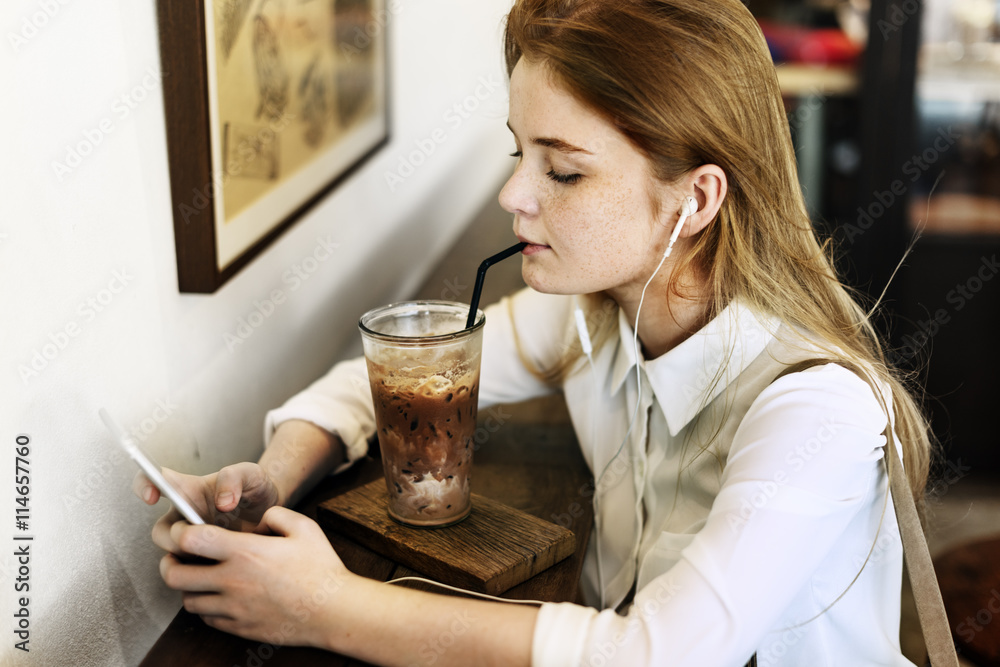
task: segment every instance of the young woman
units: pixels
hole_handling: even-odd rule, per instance
[[[168,551],[160,569],[168,586],[184,591],[184,605],[214,627],[262,641],[316,645],[385,665],[424,664],[428,639],[450,631],[455,644],[433,658],[440,665],[744,665],[755,653],[760,665],[908,665],[898,643],[902,556],[883,463],[887,429],[895,429],[909,481],[919,501],[926,478],[930,449],[927,429],[914,401],[888,368],[867,316],[842,286],[813,231],[802,200],[787,122],[772,63],[755,20],[738,0],[517,0],[508,17],[505,47],[510,80],[509,120],[518,165],[499,197],[523,242],[525,290],[487,310],[480,398],[483,405],[563,390],[583,451],[597,479],[595,531],[583,574],[587,606],[549,603],[538,608],[444,597],[380,584],[347,572],[316,524],[287,509],[321,476],[362,456],[374,424],[363,360],[345,362],[267,417],[267,449],[258,464],[242,463],[205,478],[177,478],[203,497],[203,510],[223,513],[243,502],[241,518],[263,535],[188,525],[170,513],[154,527],[154,541]],[[595,351],[584,357],[574,326],[574,309],[583,309]],[[217,565],[184,564],[183,553],[217,559]],[[136,493],[153,502],[157,492],[139,479]],[[464,632],[452,632],[457,613]],[[827,359],[804,370],[798,363]]]

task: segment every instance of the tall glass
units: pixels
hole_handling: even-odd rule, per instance
[[[472,328],[465,329],[469,306],[448,301],[415,301],[387,305],[367,312],[359,322],[368,370],[388,497],[388,515],[403,523],[418,526],[445,526],[463,520],[471,510],[470,481],[477,413],[482,337],[485,317],[480,309]]]

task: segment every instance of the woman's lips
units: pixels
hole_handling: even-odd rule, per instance
[[[523,255],[528,256],[536,254],[545,250],[549,250],[549,246],[534,244],[529,243],[525,248],[521,251]]]
[[[528,256],[549,249],[549,246],[535,243],[523,238],[517,237],[520,241],[527,244],[522,250],[522,254]]]

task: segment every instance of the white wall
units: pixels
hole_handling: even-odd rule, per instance
[[[356,319],[366,308],[408,295],[482,203],[496,194],[510,162],[511,141],[506,134],[506,87],[501,67],[500,20],[510,0],[401,0],[391,20],[392,143],[310,212],[255,261],[212,296],[180,295],[177,290],[162,99],[158,85],[124,118],[111,107],[159,66],[154,0],[7,0],[0,11],[0,166],[0,449],[2,462],[0,554],[0,664],[135,665],[180,607],[180,597],[164,588],[157,574],[158,553],[148,540],[149,527],[165,508],[147,508],[129,494],[133,466],[118,453],[95,415],[104,405],[128,428],[147,428],[145,446],[161,463],[192,472],[210,472],[231,461],[254,459],[260,453],[263,414],[326,370],[357,339]],[[18,433],[31,436],[31,489],[30,654],[12,649],[14,550],[13,447]],[[383,176],[438,127],[448,138],[394,193]],[[60,179],[52,167],[105,118],[112,118],[113,128],[72,173]],[[287,298],[241,345],[228,347],[224,338],[276,288]],[[282,275],[311,254],[319,238],[328,238],[340,247],[295,289]],[[498,86],[461,125],[446,121],[445,111],[483,89],[480,76]]]

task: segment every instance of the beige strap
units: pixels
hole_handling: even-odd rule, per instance
[[[937,579],[909,484],[904,472],[897,452],[893,430],[890,423],[882,434],[886,436],[887,450],[884,458],[904,555],[920,623],[930,662],[933,667],[960,667]],[[853,364],[839,359],[816,359],[797,363],[786,369],[778,377],[819,365],[830,363],[838,364],[855,373],[869,384],[888,416],[889,407],[885,405],[881,393],[867,374]]]
[[[906,563],[920,623],[932,667],[959,667],[951,630],[928,548],[909,485],[899,461],[891,428],[886,428],[890,490],[892,495]]]

